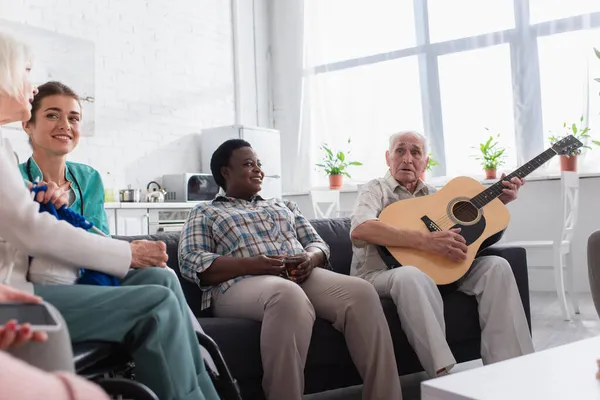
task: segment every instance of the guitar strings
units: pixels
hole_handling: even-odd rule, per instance
[[[450,215],[446,214],[445,215],[438,219],[434,221],[438,227],[442,228],[442,230],[446,230],[449,229],[456,224],[452,219]],[[457,214],[468,209],[470,206],[466,204],[471,202],[464,202],[466,203],[460,205],[454,210],[454,214]]]
[[[444,216],[434,221],[438,226],[444,230],[449,229],[456,224],[452,219],[450,215],[446,214]],[[454,210],[454,214],[457,214],[466,210],[471,206],[468,204],[473,204],[472,200],[475,198],[472,198],[460,205]],[[499,181],[500,182],[504,180],[508,181],[509,176],[506,176],[505,178]]]
[[[437,225],[441,227],[442,224],[446,224],[450,223],[451,224],[446,227],[443,229],[447,229],[455,224],[450,215],[446,214],[445,215],[438,219],[434,221]],[[454,214],[460,213],[461,212],[466,210],[471,206],[469,206],[465,204],[461,204],[454,210]]]
[[[449,229],[457,223],[452,219],[450,215],[446,214],[445,215],[435,221],[434,221],[440,228],[445,229],[443,230]],[[454,214],[458,214],[462,212],[467,210],[470,206],[464,204],[460,204],[454,211]]]
[[[529,165],[537,158],[535,158],[512,173],[507,175],[502,179],[498,180],[492,187],[496,184],[505,181],[510,181],[513,177],[517,177],[522,178],[528,174],[533,168]],[[438,219],[433,222],[441,229],[445,230],[449,229],[456,224],[451,217],[451,216],[446,213],[445,215]],[[455,215],[471,207],[467,204],[473,204],[472,201],[475,198],[471,198],[463,204],[459,205],[456,209],[451,212]],[[548,161],[541,162],[541,157],[550,155],[546,153],[553,149],[548,149],[537,157],[538,159],[539,165],[534,165],[534,169]],[[529,169],[523,176],[519,175],[519,171],[522,169]],[[552,156],[560,153],[555,150],[554,149]],[[504,188],[501,184],[500,188],[503,190]],[[567,136],[563,141],[569,138]]]

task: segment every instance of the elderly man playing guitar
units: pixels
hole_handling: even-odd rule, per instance
[[[466,259],[467,245],[458,228],[429,232],[405,229],[384,222],[379,219],[382,210],[392,203],[436,193],[436,189],[419,179],[428,164],[426,137],[413,131],[397,133],[391,136],[386,158],[389,169],[385,176],[368,182],[361,190],[351,220],[351,237],[353,245],[353,256],[351,274],[362,278],[372,283],[380,295],[392,298],[397,308],[398,314],[407,337],[426,372],[432,377],[446,375],[456,362],[446,340],[442,296],[433,279],[417,267],[408,265],[389,269],[378,250],[382,246],[392,246],[415,249],[447,258],[456,263]],[[533,345],[522,303],[510,265],[505,259],[495,256],[477,257],[466,274],[456,282],[456,289],[477,298],[481,329],[481,353],[484,365],[534,352]],[[505,182],[503,192],[497,199],[506,204],[516,199],[523,180],[515,177]]]

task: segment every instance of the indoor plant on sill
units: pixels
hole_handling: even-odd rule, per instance
[[[422,181],[425,181],[427,171],[431,171],[433,167],[434,167],[440,164],[432,157],[432,153],[428,153],[428,161],[426,169],[427,170],[423,172],[420,178],[421,178]]]
[[[319,167],[323,168],[325,172],[329,177],[330,189],[335,190],[341,188],[343,183],[343,175],[351,178],[347,171],[348,166],[361,166],[363,163],[356,161],[348,161],[346,156],[350,153],[349,149],[346,153],[339,151],[334,154],[334,152],[327,144],[323,144],[320,148],[325,151],[325,154],[322,163],[316,164]],[[350,139],[348,139],[348,144],[350,143]]]
[[[578,127],[575,122],[568,127],[566,122],[562,124],[565,131],[565,136],[550,136],[549,138],[551,146],[552,145],[567,136],[572,135],[581,141],[585,143],[586,139],[590,139],[593,144],[600,146],[600,141],[592,140],[589,134],[590,128],[588,127]],[[590,146],[586,145],[582,147],[574,150],[570,153],[565,155],[560,155],[560,171],[577,171],[577,164],[578,156],[581,155],[583,147],[584,148],[592,150]],[[581,116],[578,122],[583,123],[583,116]]]
[[[494,141],[494,137],[491,134],[489,138],[485,143],[480,143],[479,149],[481,153],[481,157],[476,157],[477,160],[480,160],[486,175],[486,179],[497,179],[497,167],[505,163],[503,162],[505,148],[496,147],[499,146],[499,142]],[[498,133],[496,137],[501,136]]]

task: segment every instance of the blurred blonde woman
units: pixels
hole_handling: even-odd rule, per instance
[[[33,332],[29,324],[13,320],[0,327],[0,399],[28,399],[50,398],[61,400],[89,399],[94,400],[108,400],[108,396],[97,386],[73,374],[73,359],[70,340],[66,324],[58,312],[54,312],[62,327],[60,331],[49,335],[44,332]],[[27,118],[28,103],[36,90],[29,82],[25,82],[24,77],[29,71],[27,48],[12,38],[0,32],[0,125]],[[10,166],[14,153],[0,131],[0,208],[8,210],[12,202],[3,195],[13,188],[17,180],[5,180],[5,172],[12,172]],[[0,271],[14,271],[18,250],[2,237],[9,237],[13,234],[19,234],[18,229],[8,231],[11,225],[4,217],[5,212],[0,212]],[[2,283],[0,287],[0,302],[24,302],[37,303],[43,300],[39,297]],[[31,213],[21,209],[21,223],[30,223]],[[16,191],[26,194],[21,183]],[[28,286],[22,281],[16,281],[16,286]],[[34,218],[33,226],[44,225]],[[4,276],[3,281],[10,282],[10,276]],[[24,83],[15,86],[14,81]]]
[[[10,143],[0,133],[0,237],[4,238],[0,245],[0,279],[28,293],[34,293],[56,307],[63,315],[73,341],[99,340],[120,343],[129,351],[136,365],[136,377],[156,393],[160,399],[210,400],[219,398],[206,371],[195,334],[182,299],[180,286],[148,285],[148,281],[169,280],[172,274],[162,272],[167,260],[166,246],[163,242],[136,241],[129,243],[92,234],[57,219],[48,213],[40,213],[38,204],[31,200],[30,194],[24,185]],[[28,121],[31,117],[31,106],[36,90],[29,81],[30,59],[26,46],[7,35],[0,34],[0,125],[18,121]],[[67,285],[33,285],[27,279],[30,257],[52,260],[77,269],[82,267],[117,277],[121,280],[121,286]],[[52,202],[57,209],[69,202],[68,193],[53,182],[40,182],[48,187],[47,191],[38,193],[37,200],[43,203]],[[10,366],[1,365],[0,371],[10,370]]]
[[[19,328],[15,328],[16,321],[12,321],[0,329],[0,389],[0,400],[11,400],[15,399],[28,400],[47,398],[58,400],[109,400],[108,396],[100,387],[77,376],[70,372],[58,371],[52,373],[46,372],[12,356],[4,351],[17,349],[32,342],[45,342],[46,334],[42,332],[32,333],[28,324],[22,324]],[[38,297],[0,283],[0,302],[31,302],[35,303],[43,301]],[[51,347],[51,343],[44,343],[43,349]],[[66,345],[70,347],[67,336],[67,341]],[[65,351],[65,347],[61,347],[61,351]],[[42,353],[37,356],[43,357]]]
[[[31,364],[46,370],[58,370],[73,371],[71,343],[65,322],[61,319],[62,330],[49,335],[39,332],[33,335],[28,324],[19,325],[17,321],[11,321],[4,326],[0,328],[0,349],[8,351]],[[7,36],[0,36],[0,125],[27,117],[29,108],[29,103],[37,91],[29,82],[25,82],[24,77],[29,71],[27,48]],[[5,269],[4,264],[7,263],[14,267],[16,255],[16,251],[4,238],[2,233],[8,226],[6,219],[0,219],[0,271]],[[16,301],[30,301],[35,297],[23,292],[18,292]],[[6,151],[6,155],[10,158],[10,150],[0,135],[0,146]],[[5,183],[3,178],[0,182],[0,190],[4,189]],[[22,81],[21,86],[14,85],[12,81]],[[6,207],[5,201],[1,198],[0,207]],[[3,281],[8,281],[10,277],[3,277]],[[0,301],[3,297],[7,301],[6,296],[0,295]],[[9,287],[3,286],[3,290],[7,291]],[[49,338],[50,342],[44,344]],[[55,315],[61,315],[57,311]],[[21,64],[21,68],[16,67]]]

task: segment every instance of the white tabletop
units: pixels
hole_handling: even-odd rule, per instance
[[[596,337],[557,347],[525,356],[422,382],[421,387],[421,400],[532,400],[575,399],[579,400],[600,399],[600,381],[595,378],[598,371],[597,361],[600,357],[600,338]]]

